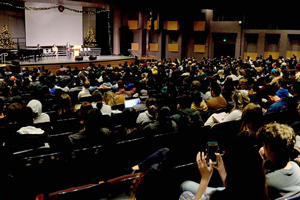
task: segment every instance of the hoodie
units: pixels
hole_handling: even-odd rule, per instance
[[[277,96],[282,99],[282,98],[289,97],[289,93],[287,89],[279,89],[276,93]]]
[[[38,116],[34,119],[34,124],[48,122],[50,122],[50,118],[48,114],[44,113],[42,113],[42,105],[40,101],[34,99],[32,100],[26,105],[32,109],[33,113],[34,113]]]

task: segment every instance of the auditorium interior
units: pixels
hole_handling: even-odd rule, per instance
[[[225,165],[229,177],[235,174],[230,169],[234,155],[242,155],[245,146],[250,145],[263,164],[265,193],[256,199],[300,199],[300,181],[288,188],[274,191],[268,186],[268,178],[277,165],[271,165],[265,153],[269,144],[264,141],[265,127],[279,124],[291,132],[292,138],[287,148],[288,163],[296,164],[300,178],[300,86],[300,25],[298,21],[298,8],[291,3],[264,5],[260,2],[253,1],[246,4],[230,1],[222,2],[213,0],[205,2],[188,1],[90,0],[20,0],[0,1],[0,152],[2,168],[0,172],[0,199],[48,200],[53,199],[129,200],[172,199],[189,200],[220,199],[232,195],[232,199],[250,199],[258,193],[247,196],[255,187],[249,184],[239,191],[233,187],[239,188],[237,181],[247,182],[241,177],[234,176],[236,182],[224,181],[219,165],[211,163],[210,157]],[[219,191],[201,193],[205,176],[203,172],[210,173],[208,188],[224,188]],[[196,190],[187,194],[182,185],[188,180],[198,183]],[[235,160],[236,165],[245,165],[247,158],[242,157]],[[218,98],[224,99],[226,106],[211,101]],[[217,144],[216,154],[211,155],[212,143]],[[245,155],[253,153],[245,149]],[[240,148],[233,153],[232,148]],[[202,157],[199,152],[207,152]]]

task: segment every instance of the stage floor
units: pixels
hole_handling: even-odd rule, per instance
[[[109,64],[114,67],[119,65],[122,64],[122,65],[126,62],[129,64],[136,62],[134,57],[123,56],[109,55],[100,55],[102,56],[97,56],[97,60],[89,60],[89,56],[84,56],[83,60],[81,61],[77,61],[74,59],[69,59],[65,56],[53,57],[44,57],[39,60],[38,58],[36,62],[35,63],[34,59],[30,59],[25,61],[20,61],[20,68],[28,67],[31,70],[38,67],[44,66],[46,68],[44,69],[48,69],[53,73],[55,73],[62,65],[65,67],[70,66],[71,68],[78,67],[78,69],[80,69],[88,67],[91,63],[96,66],[100,65],[102,66],[106,66]]]

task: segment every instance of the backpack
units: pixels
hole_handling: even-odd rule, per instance
[[[192,127],[201,126],[203,125],[203,122],[201,117],[199,113],[197,112],[196,111],[189,114],[186,113],[182,111],[179,111],[180,118],[179,121],[180,126],[188,127]]]

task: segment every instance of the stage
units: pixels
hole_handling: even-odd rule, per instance
[[[100,55],[102,56],[97,56],[97,60],[89,60],[89,56],[84,56],[83,60],[81,61],[77,61],[74,59],[69,59],[68,60],[66,56],[52,57],[43,57],[39,60],[38,57],[36,62],[32,59],[25,61],[20,61],[20,67],[21,69],[27,67],[31,70],[34,68],[41,67],[43,66],[54,74],[55,74],[57,70],[61,68],[62,64],[65,67],[70,66],[73,70],[77,65],[78,69],[86,68],[85,69],[91,64],[91,63],[96,66],[100,65],[105,67],[109,64],[114,67],[115,66],[119,66],[119,64],[123,64],[122,65],[127,61],[128,65],[135,62],[135,58],[133,57],[124,56],[106,55]]]

